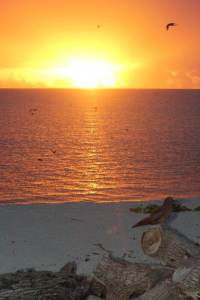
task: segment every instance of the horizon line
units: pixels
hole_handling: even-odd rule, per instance
[[[135,87],[121,88],[123,87],[117,88],[118,87],[112,88],[88,88],[68,87],[64,88],[66,87],[0,87],[0,91],[3,90],[62,90],[81,91],[105,91],[124,90],[169,90],[167,91],[174,90],[191,90],[196,91],[200,90],[200,86],[199,88],[159,88],[154,87],[152,88],[146,87],[148,88]]]

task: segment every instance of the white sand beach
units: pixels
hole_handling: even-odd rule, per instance
[[[76,261],[78,266],[78,273],[91,274],[102,255],[111,250],[114,255],[121,256],[131,261],[141,261],[146,262],[150,260],[143,253],[140,246],[140,240],[144,227],[132,229],[131,226],[143,217],[143,215],[130,212],[131,207],[139,206],[141,202],[129,203],[106,203],[102,204],[90,203],[43,204],[27,205],[0,205],[0,273],[13,272],[20,269],[33,268],[40,270],[58,270],[66,263],[70,261]],[[200,212],[181,212],[175,217],[171,223],[172,227],[177,229],[194,241],[200,243]],[[200,206],[200,200],[196,199],[181,202],[188,207],[195,207]],[[154,202],[142,203],[145,206]]]

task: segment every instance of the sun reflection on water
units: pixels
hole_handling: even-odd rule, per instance
[[[162,198],[176,191],[176,195],[199,195],[199,154],[197,139],[199,135],[199,119],[197,113],[200,109],[198,99],[194,100],[193,110],[188,111],[188,102],[183,102],[181,98],[177,100],[177,92],[165,92],[101,91],[93,90],[87,91],[36,91],[10,91],[12,101],[7,98],[1,101],[1,108],[0,128],[8,128],[0,131],[1,140],[0,155],[1,159],[0,186],[0,203],[10,202],[21,203],[50,203],[90,201],[99,202],[137,201]],[[38,112],[34,115],[30,115],[29,110],[36,107]],[[174,108],[168,98],[174,95]],[[5,98],[6,92],[0,92]],[[173,117],[176,108],[176,118]]]

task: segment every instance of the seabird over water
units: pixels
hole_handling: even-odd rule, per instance
[[[177,24],[173,22],[169,23],[166,25],[166,30],[170,30],[168,29],[173,26],[177,26]]]

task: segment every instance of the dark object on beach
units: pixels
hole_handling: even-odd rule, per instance
[[[177,203],[173,203],[172,209],[173,207],[173,212],[181,212],[188,211],[192,211],[192,209],[185,206],[186,205],[180,205],[182,204],[175,202]]]
[[[160,208],[160,206],[156,204],[152,204],[144,207],[141,205],[136,207],[132,207],[131,206],[130,211],[136,213],[151,214],[158,211]],[[194,209],[192,209],[174,201],[174,203],[172,205],[172,212],[179,213],[179,212],[192,211],[200,211],[200,207],[198,207]]]
[[[54,155],[56,152],[56,150],[51,150],[51,151]]]
[[[129,210],[132,212],[136,213],[151,214],[158,211],[159,208],[160,210],[160,206],[156,204],[153,204],[149,205],[145,206],[147,207],[143,207],[142,205],[135,207],[131,207]]]
[[[177,26],[177,24],[173,22],[169,23],[166,25],[166,30],[169,30],[170,27]]]
[[[90,283],[86,276],[78,275],[76,273],[76,264],[72,262],[65,265],[59,272],[43,271],[35,271],[34,268],[31,272],[29,271],[19,271],[15,273],[12,273],[0,275],[0,299],[3,300],[26,299],[33,300],[37,299],[46,300],[77,300],[86,299],[89,293]]]
[[[91,258],[87,257],[85,258],[85,262],[87,262],[91,260],[89,259]]]
[[[40,162],[44,160],[40,158],[38,158],[38,162],[39,160]]]
[[[161,224],[165,222],[168,218],[172,212],[173,208],[174,199],[171,197],[167,197],[164,201],[163,205],[160,207],[148,217],[140,221],[131,227],[134,228],[140,226],[148,225]]]

